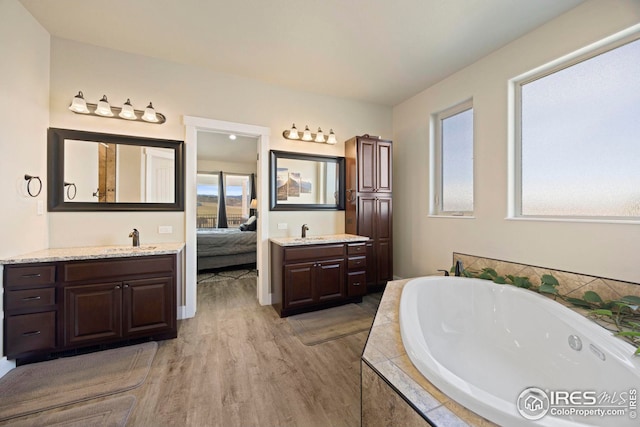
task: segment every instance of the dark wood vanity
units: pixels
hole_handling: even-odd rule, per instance
[[[366,275],[367,261],[366,250],[367,238],[358,238],[354,236],[346,241],[331,238],[306,241],[302,239],[281,239],[286,243],[271,241],[271,267],[272,305],[281,317],[320,309],[352,302],[359,302],[366,293]]]
[[[148,339],[165,339],[177,337],[176,310],[177,254],[153,255],[4,265],[4,351],[8,359],[16,359],[45,357],[85,347]]]

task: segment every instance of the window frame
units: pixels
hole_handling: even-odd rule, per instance
[[[470,218],[474,218],[475,206],[475,142],[476,138],[475,125],[475,111],[472,97],[450,107],[435,113],[431,114],[430,123],[431,134],[430,139],[430,183],[429,216],[437,217]],[[472,180],[472,205],[473,207],[471,211],[447,211],[443,209],[443,156],[442,123],[446,119],[469,110],[472,112]]]
[[[613,50],[632,42],[640,40],[640,24],[584,47],[525,73],[508,81],[509,115],[508,123],[509,129],[508,154],[509,163],[508,168],[508,209],[506,219],[523,220],[583,222],[627,223],[640,224],[640,216],[605,216],[557,215],[523,215],[522,210],[522,92],[522,87],[527,84],[546,77]]]

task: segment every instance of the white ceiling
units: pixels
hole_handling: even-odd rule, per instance
[[[237,135],[235,140],[230,140],[228,133],[198,132],[197,155],[198,160],[213,160],[227,163],[231,162],[236,163],[257,163],[256,154],[258,150],[257,143],[257,138]]]
[[[208,0],[20,0],[34,17],[54,36],[119,50],[203,67],[221,72],[243,76],[294,89],[392,106],[405,100],[440,80],[579,4],[583,0]]]

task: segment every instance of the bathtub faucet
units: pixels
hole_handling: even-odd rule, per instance
[[[464,270],[462,261],[458,260],[457,260],[455,264],[455,270],[454,268],[455,273],[454,273],[457,277],[461,276]]]

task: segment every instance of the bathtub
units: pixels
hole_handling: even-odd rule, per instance
[[[450,398],[487,419],[504,426],[567,426],[594,425],[639,426],[640,405],[636,397],[640,387],[640,357],[633,356],[635,348],[585,317],[544,296],[509,285],[498,285],[486,280],[455,277],[432,277],[413,278],[405,285],[400,299],[399,318],[402,341],[410,360],[423,375]],[[597,409],[623,411],[624,415],[585,415],[601,413]]]

